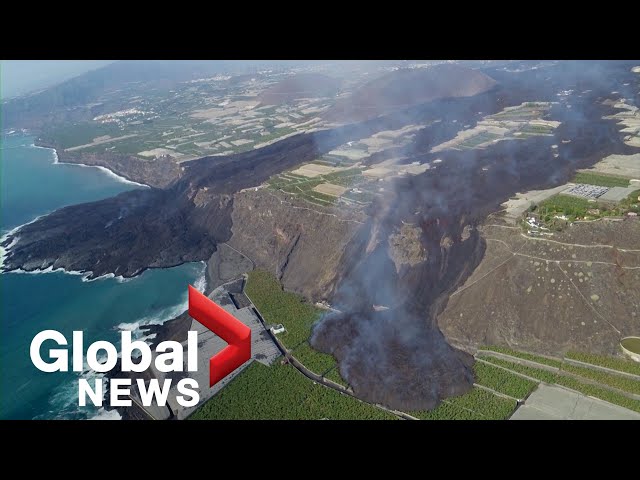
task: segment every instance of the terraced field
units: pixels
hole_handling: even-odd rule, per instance
[[[249,278],[246,285],[246,292],[268,323],[282,323],[288,331],[279,335],[280,340],[291,351],[293,356],[310,370],[346,388],[349,384],[341,377],[335,359],[331,356],[314,350],[308,342],[312,326],[323,311],[304,302],[302,297],[292,293],[284,292],[274,276],[267,272],[258,270],[249,273]],[[470,392],[460,397],[448,399],[432,412],[409,412],[413,416],[423,419],[506,419],[516,407],[516,398],[508,399],[476,387]],[[476,369],[478,383],[502,393],[518,398],[524,397],[535,387],[535,383],[500,369],[478,363]]]
[[[554,367],[558,368],[562,365],[562,360],[550,358],[543,356],[515,350],[506,347],[496,346],[487,346],[482,349],[497,352],[535,362]]]
[[[576,360],[593,365],[600,366],[640,376],[640,364],[633,361],[615,357],[610,357],[602,355],[590,354],[579,352],[574,352],[572,351],[567,353],[566,358]]]
[[[198,420],[278,419],[297,420],[305,419],[372,420],[392,420],[398,417],[327,387],[314,383],[299,373],[293,366],[277,364],[268,367],[254,361],[243,373],[239,375],[222,390],[193,414],[189,419]]]
[[[516,409],[518,400],[525,401],[541,382],[561,386],[640,413],[640,401],[634,395],[640,395],[640,381],[616,371],[634,373],[637,365],[619,358],[596,356],[574,352],[567,354],[567,360],[540,355],[499,346],[489,346],[478,352],[474,370],[476,387],[462,396],[447,398],[435,410],[406,412],[416,418],[426,420],[508,419]],[[253,364],[219,394],[198,410],[191,418],[197,419],[276,418],[306,419],[310,418],[362,419],[397,418],[391,414],[324,386],[316,384],[288,365],[280,364],[270,367]],[[268,272],[257,270],[250,273],[246,288],[247,293],[268,323],[282,323],[288,331],[278,336],[297,360],[315,373],[348,388],[347,382],[340,376],[335,359],[331,356],[314,350],[308,343],[313,324],[323,311],[309,304],[299,295],[283,291],[276,278]],[[611,372],[584,365],[571,364],[570,359],[612,368]]]
[[[640,381],[623,372],[635,374],[639,371],[639,365],[631,361],[616,357],[610,357],[570,351],[562,361],[549,359],[538,355],[514,350],[502,347],[488,347],[482,349],[494,351],[513,357],[513,359],[498,358],[486,352],[480,351],[476,357],[492,364],[536,379],[541,382],[563,386],[579,392],[640,413]],[[520,360],[538,363],[539,367],[521,363]],[[585,363],[585,365],[577,365],[567,360],[577,360]],[[611,372],[595,368],[601,366],[612,370]],[[558,370],[545,369],[544,365],[558,368]],[[615,370],[623,373],[617,374]]]
[[[411,412],[411,415],[423,420],[499,420],[508,418],[513,412],[516,406],[516,400],[500,397],[478,387],[474,387],[470,392],[464,395],[456,397],[452,397],[445,400],[434,410],[428,411]]]
[[[476,383],[488,387],[495,391],[517,399],[524,399],[537,385],[537,383],[514,374],[506,370],[479,362],[474,365],[474,371],[476,378]]]
[[[629,187],[629,179],[624,177],[586,172],[578,172],[572,181],[576,183],[595,185],[607,187],[613,187],[617,186],[624,187]]]
[[[367,179],[362,175],[362,168],[348,168],[337,171],[331,171],[313,177],[303,176],[289,171],[272,177],[267,183],[270,188],[294,195],[310,203],[320,206],[332,206],[340,199],[346,199],[347,203],[368,204],[374,197],[373,192],[366,190]],[[327,184],[347,188],[345,194],[338,196],[330,195],[313,190],[318,186]],[[341,165],[341,161],[332,163],[326,160],[318,160],[309,165],[316,165],[330,167]]]
[[[492,141],[496,139],[501,138],[501,136],[491,132],[483,131],[459,144],[458,143],[458,148],[467,149],[473,149],[478,146],[485,143]]]
[[[301,345],[306,343],[311,333],[312,325],[324,311],[304,301],[302,297],[296,294],[284,291],[275,277],[270,273],[263,270],[254,270],[248,274],[248,280],[246,284],[245,291],[263,317],[266,322],[273,325],[282,323],[286,329],[285,333],[279,334],[280,340],[288,349],[292,350]]]
[[[248,274],[249,277],[245,289],[246,293],[260,312],[267,323],[284,325],[286,332],[278,334],[278,338],[297,360],[301,362],[306,368],[319,375],[327,374],[327,378],[346,387],[346,383],[339,375],[335,358],[331,356],[313,349],[308,342],[314,323],[324,311],[305,302],[302,296],[284,291],[274,276],[268,272],[260,270],[254,270]]]

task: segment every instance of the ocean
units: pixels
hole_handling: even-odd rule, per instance
[[[120,418],[116,413],[93,407],[78,408],[78,378],[95,378],[97,374],[87,369],[82,373],[68,372],[44,373],[34,368],[29,355],[30,342],[38,332],[48,329],[59,330],[70,341],[73,330],[84,330],[85,346],[96,340],[106,340],[118,344],[120,329],[132,330],[136,338],[142,337],[139,327],[148,324],[159,324],[186,310],[188,283],[204,290],[204,263],[198,262],[167,269],[150,269],[131,279],[104,277],[89,282],[81,275],[59,271],[43,273],[0,273],[0,419],[67,419]],[[59,164],[54,150],[33,146],[33,137],[13,135],[0,138],[0,228],[3,235],[15,228],[63,206],[102,199],[136,188],[148,188],[125,180],[103,169],[73,165]],[[42,348],[42,356],[46,360],[46,349]]]

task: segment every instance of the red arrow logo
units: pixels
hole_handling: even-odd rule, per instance
[[[193,287],[189,285],[188,295],[189,299],[189,305],[188,312],[191,317],[206,327],[227,342],[228,346],[209,359],[210,379],[210,388],[251,358],[251,329]]]

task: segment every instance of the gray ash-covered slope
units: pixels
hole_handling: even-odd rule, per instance
[[[556,108],[551,115],[564,123],[557,133],[560,138],[571,138],[572,142],[561,147],[556,158],[551,147],[558,140],[552,137],[535,137],[523,140],[501,142],[481,151],[449,151],[438,154],[443,163],[419,176],[398,180],[392,196],[376,208],[369,224],[344,252],[342,277],[333,299],[333,305],[343,313],[328,314],[314,330],[312,345],[336,356],[340,364],[340,372],[361,398],[400,409],[432,408],[441,399],[471,387],[473,377],[469,368],[471,358],[446,344],[436,322],[437,316],[446,306],[450,294],[469,277],[482,259],[486,246],[484,239],[474,230],[464,235],[466,225],[473,227],[516,192],[559,185],[569,180],[577,168],[587,166],[612,153],[630,153],[631,149],[622,142],[619,130],[613,122],[601,118],[610,110],[597,101],[610,94],[613,86],[605,82],[586,83],[593,90],[577,99],[570,109]],[[398,272],[389,255],[385,240],[399,228],[401,224],[419,225],[426,260],[416,265],[404,265]],[[433,160],[433,155],[416,152],[412,159]],[[551,92],[541,91],[537,96],[546,99]],[[382,311],[373,305],[390,307]]]
[[[453,64],[442,64],[425,68],[396,70],[371,81],[361,87],[348,97],[340,100],[324,115],[325,120],[343,122],[364,120],[419,104],[445,98],[468,97],[484,93],[497,84],[493,79],[480,71]]]
[[[261,106],[270,105],[278,105],[285,104],[298,99],[307,98],[332,97],[337,93],[341,85],[341,81],[323,74],[311,73],[293,75],[278,82],[267,89],[258,96],[258,100]]]
[[[129,108],[129,105],[120,101],[116,95],[114,102],[103,102],[103,96],[107,93],[116,93],[121,89],[136,86],[144,95],[144,90],[151,90],[159,88],[168,90],[180,82],[227,73],[237,73],[264,68],[298,67],[315,63],[315,61],[280,60],[276,61],[265,60],[249,61],[219,60],[125,60],[116,62],[73,78],[51,88],[2,102],[3,122],[13,128],[38,129],[52,122],[56,123],[86,121],[96,116],[119,109]],[[242,81],[257,75],[235,75],[231,82]],[[104,108],[111,105],[111,110]]]

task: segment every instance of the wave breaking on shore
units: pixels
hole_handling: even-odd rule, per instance
[[[188,309],[188,292],[185,291],[179,304],[164,309],[152,315],[141,318],[135,322],[121,323],[115,326],[115,329],[122,331],[131,331],[133,338],[147,340],[152,340],[151,336],[148,338],[144,336],[147,327],[154,325],[161,325],[179,316]],[[203,266],[203,270],[201,274],[195,282],[193,286],[200,292],[204,292],[206,288],[206,262],[201,262]]]
[[[96,380],[104,379],[106,374],[96,372],[89,368],[85,359],[82,372],[76,377],[59,385],[49,400],[49,411],[40,415],[35,419],[64,418],[76,419],[83,418],[90,420],[121,420],[123,416],[115,409],[108,410],[103,407],[98,408],[92,407],[79,407],[77,403],[78,382],[82,377],[92,383]],[[126,330],[132,332],[132,338],[149,344],[157,335],[156,333],[148,334],[145,328],[152,325],[162,325],[168,321],[180,315],[188,309],[188,293],[185,292],[179,303],[173,306],[162,309],[150,315],[141,318],[134,322],[118,324],[112,328],[121,331]],[[206,287],[206,279],[205,275],[206,263],[201,261],[202,267],[202,273],[194,283],[194,287],[203,293]],[[118,347],[118,357],[121,357],[120,347]],[[98,357],[99,362],[105,357]]]
[[[4,260],[12,247],[18,242],[20,237],[16,236],[20,229],[35,222],[40,219],[47,215],[47,214],[40,215],[25,223],[20,225],[13,228],[9,231],[3,234],[0,238],[0,273],[3,273]],[[2,244],[6,242],[9,237],[13,237],[11,243],[5,247],[2,247]]]
[[[54,158],[53,164],[58,165],[69,165],[81,167],[91,168],[95,168],[100,170],[118,182],[137,186],[147,188],[152,188],[148,185],[130,180],[113,172],[113,171],[105,167],[96,165],[89,165],[81,163],[64,162],[60,162],[57,150],[55,148],[39,146],[32,143],[30,147],[50,150],[53,152]]]

